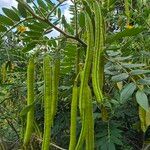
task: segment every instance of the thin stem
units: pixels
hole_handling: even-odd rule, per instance
[[[77,4],[76,0],[74,0],[75,14],[75,27],[76,37],[78,37],[78,21],[77,23],[78,19],[78,15]]]
[[[68,150],[66,149],[65,149],[53,143],[50,143],[50,145],[60,150]],[[43,140],[37,137],[36,137],[39,142],[42,142]]]
[[[67,0],[62,0],[64,1],[61,1],[54,7],[53,8],[47,16],[48,17],[46,17],[48,21],[49,19],[52,14],[62,3],[66,1]]]

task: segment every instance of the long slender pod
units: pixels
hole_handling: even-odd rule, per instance
[[[81,108],[80,113],[81,117],[82,125],[81,131],[79,137],[75,150],[82,150],[83,144],[84,143],[87,131],[87,129],[86,122],[87,124],[86,119],[86,110],[87,104],[86,99],[87,101],[87,96],[88,92],[87,94],[87,88],[86,88],[88,85],[84,88],[84,93],[83,91],[84,96],[82,98]]]
[[[87,127],[86,133],[87,131],[86,136],[86,150],[94,150],[94,126],[93,111],[92,96],[90,87],[88,86],[87,92],[88,90],[87,97],[88,99],[87,104],[86,119],[86,129]]]
[[[92,62],[92,58],[94,40],[93,29],[92,22],[88,14],[86,12],[86,19],[87,35],[87,47],[85,63],[83,70],[83,76],[81,82],[80,92],[79,97],[79,102],[81,102],[82,116],[81,115],[82,119],[82,127],[78,142],[77,141],[77,145],[75,149],[76,150],[80,150],[84,141],[85,135],[85,112],[86,108],[85,107],[86,101],[85,97],[86,93],[86,88],[84,87],[87,87],[90,74],[90,71]]]
[[[100,32],[100,26],[99,28],[100,23],[100,19],[98,9],[96,3],[94,3],[94,4],[93,8],[94,6],[95,16],[95,46],[93,56],[93,60],[92,75],[92,80],[94,93],[98,102],[100,103],[101,99],[101,96],[99,94],[97,82],[97,77],[96,79],[97,73],[97,63],[98,57],[97,59],[98,55],[99,48]]]
[[[42,150],[49,150],[50,140],[51,133],[52,117],[51,111],[52,97],[52,74],[51,61],[49,56],[47,54],[44,58],[43,68],[44,78],[44,132],[42,146]]]
[[[52,115],[53,119],[56,113],[58,100],[58,91],[59,81],[60,67],[60,59],[58,55],[57,56],[57,57],[54,62],[53,72],[51,73],[53,73],[52,78],[53,78],[52,83],[52,107],[53,105],[52,110]]]
[[[99,48],[98,53],[97,68],[97,78],[99,90],[101,93],[102,94],[103,85],[104,81],[104,38],[105,40],[104,33],[104,25],[103,18],[102,14],[101,7],[99,4],[98,6],[100,21],[99,27],[100,29],[100,35]]]
[[[71,119],[70,134],[70,139],[69,150],[74,150],[76,145],[76,134],[77,120],[77,110],[78,96],[78,88],[76,84],[76,82],[75,82],[73,87],[72,94],[71,110]]]
[[[27,69],[27,105],[31,105],[34,101],[34,58],[30,58],[29,63]],[[34,121],[34,109],[33,106],[27,114],[27,119],[26,128],[25,132],[24,137],[23,145],[26,146],[29,144],[33,129],[34,125],[33,127]]]
[[[101,103],[103,99],[103,97],[100,84],[103,81],[100,81],[99,77],[100,71],[99,73],[100,68],[99,70],[100,64],[100,60],[101,48],[102,38],[101,33],[102,35],[102,27],[101,29],[102,23],[101,25],[102,20],[100,7],[98,3],[96,2],[94,2],[93,8],[94,6],[95,20],[95,46],[93,58],[93,62],[92,75],[92,80],[94,93],[96,97],[98,103]]]

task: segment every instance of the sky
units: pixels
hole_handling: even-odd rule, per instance
[[[16,0],[0,0],[0,8],[4,7],[8,7],[8,8],[12,6],[13,6],[17,7],[17,3]],[[1,13],[1,8],[0,11]]]
[[[0,13],[2,13],[2,9],[1,8],[4,7],[10,8],[12,6],[17,7],[17,3],[16,0],[0,0],[0,9]],[[68,0],[65,2],[66,6],[65,4],[62,8],[61,6],[62,11],[64,14],[68,22],[69,20],[70,22],[70,18],[72,17],[70,14],[69,10],[69,6],[71,3],[72,5],[71,0]],[[56,31],[53,31],[51,34],[51,36],[55,37],[59,35],[60,34]],[[57,0],[52,0],[52,2],[57,3]]]

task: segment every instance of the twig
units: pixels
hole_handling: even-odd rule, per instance
[[[47,20],[49,20],[49,18],[54,11],[64,2],[67,0],[62,0],[64,1],[61,1],[54,7],[53,8],[47,16]]]
[[[58,146],[53,143],[51,143],[49,144],[61,150],[68,150],[63,148],[62,148]]]
[[[50,143],[50,145],[60,150],[68,150],[66,149],[65,149],[53,143]],[[36,137],[38,141],[42,142],[43,140],[37,137]]]

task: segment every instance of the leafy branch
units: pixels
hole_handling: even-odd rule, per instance
[[[75,36],[70,35],[65,32],[56,26],[52,23],[51,23],[49,19],[41,17],[41,16],[36,15],[31,7],[25,2],[21,0],[15,0],[19,3],[22,4],[29,13],[35,18],[50,25],[52,27],[63,35],[67,38],[76,40],[77,41],[81,44],[82,44],[82,46],[86,47],[86,43],[85,43],[79,38]]]

